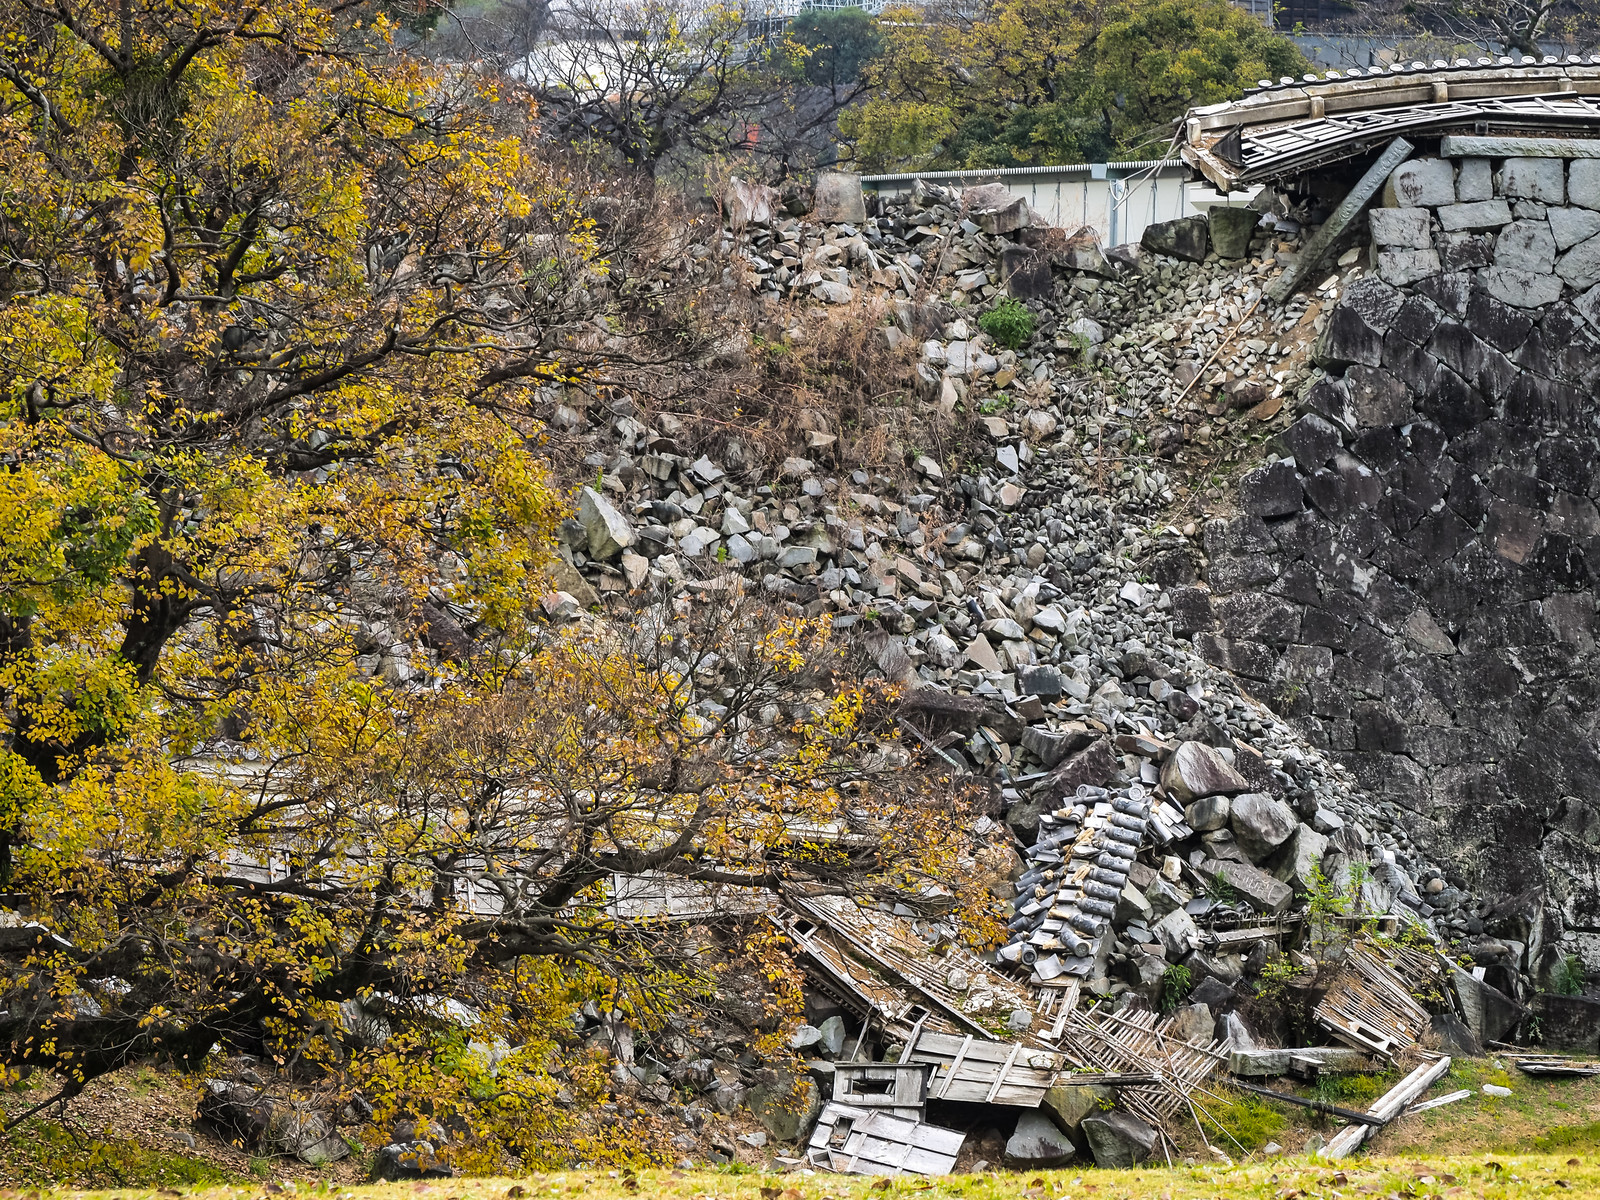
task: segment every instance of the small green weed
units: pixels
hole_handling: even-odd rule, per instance
[[[1192,989],[1192,978],[1189,968],[1181,964],[1170,964],[1162,973],[1161,1006],[1163,1013],[1171,1013],[1179,1007]]]
[[[1233,886],[1226,876],[1225,870],[1219,869],[1216,875],[1207,883],[1205,891],[1208,897],[1219,904],[1234,904],[1237,899],[1237,893]]]
[[[1003,346],[1012,350],[1019,350],[1026,346],[1033,337],[1037,324],[1035,316],[1022,304],[1012,297],[1003,297],[993,308],[979,316],[978,323],[983,332]]]

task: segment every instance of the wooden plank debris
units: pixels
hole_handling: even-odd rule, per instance
[[[925,1030],[908,1056],[910,1062],[932,1065],[935,1071],[931,1095],[937,1099],[1029,1108],[1038,1107],[1047,1091],[1057,1083],[1063,1070],[1070,1065],[1064,1055],[1045,1048],[948,1034]]]
[[[1345,1044],[1390,1058],[1418,1044],[1430,1025],[1431,1017],[1411,993],[1437,977],[1434,957],[1391,947],[1381,949],[1365,939],[1351,944],[1341,968],[1312,1015],[1317,1022]]]
[[[1386,1124],[1397,1118],[1435,1082],[1449,1070],[1452,1060],[1448,1057],[1442,1057],[1435,1061],[1424,1062],[1381,1098],[1368,1110],[1370,1115],[1381,1119],[1381,1123]],[[1323,1149],[1322,1156],[1329,1159],[1337,1159],[1349,1156],[1369,1137],[1375,1126],[1367,1124],[1355,1124],[1341,1131],[1332,1138]]]
[[[951,1173],[966,1135],[962,1132],[902,1117],[884,1110],[830,1102],[825,1106],[813,1130],[805,1158],[814,1167],[840,1173],[879,1175],[917,1174],[924,1175],[943,1175]]]
[[[965,949],[947,944],[936,951],[913,933],[909,922],[882,910],[863,907],[847,897],[828,896],[795,900],[774,919],[805,952],[811,951],[806,941],[817,942],[823,957],[832,959],[826,969],[854,980],[863,994],[871,993],[881,1012],[886,991],[900,1001],[888,1001],[886,1007],[895,1011],[886,1028],[904,1039],[912,1024],[907,1018],[914,1008],[930,1007],[958,1027],[989,1039],[995,1037],[980,1017],[1007,1019],[1017,1009],[1032,1015],[1035,1002],[1024,986],[996,971]]]
[[[1450,1104],[1470,1096],[1474,1093],[1469,1089],[1464,1089],[1415,1104],[1404,1111],[1409,1115]]]
[[[1089,1068],[1110,1074],[1141,1074],[1150,1077],[1150,1084],[1124,1084],[1120,1095],[1124,1104],[1149,1124],[1164,1131],[1174,1118],[1191,1110],[1191,1096],[1215,1070],[1226,1066],[1230,1043],[1209,1041],[1186,1042],[1172,1035],[1173,1017],[1163,1021],[1149,1010],[1115,1013],[1102,1003],[1074,1016],[1060,1042],[1063,1051]]]
[[[1588,1060],[1564,1056],[1540,1054],[1518,1054],[1504,1056],[1511,1057],[1520,1071],[1531,1076],[1576,1077],[1600,1076],[1600,1060]]]

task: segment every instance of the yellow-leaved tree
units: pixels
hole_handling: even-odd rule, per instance
[[[493,77],[431,66],[396,51],[383,5],[340,0],[14,0],[0,9],[0,1019],[0,1067],[55,1075],[66,1098],[106,1071],[158,1058],[200,1071],[220,1055],[246,1050],[327,1091],[363,1089],[378,1119],[406,1112],[453,1119],[479,1165],[640,1151],[572,1117],[608,1087],[605,1062],[573,1045],[572,1007],[595,997],[645,1030],[716,990],[705,955],[675,956],[649,905],[629,907],[629,881],[760,891],[852,889],[939,908],[969,900],[961,808],[941,780],[904,770],[884,692],[858,684],[821,629],[775,617],[735,589],[705,605],[667,599],[580,637],[555,635],[540,619],[542,571],[566,507],[546,468],[537,413],[554,388],[700,348],[659,292],[682,241],[539,153],[532,113],[502,97]]]

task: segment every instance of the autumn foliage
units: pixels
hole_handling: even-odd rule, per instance
[[[572,1043],[572,1009],[592,999],[646,1031],[715,1003],[718,969],[649,913],[618,903],[634,879],[755,896],[848,888],[938,910],[975,902],[961,806],[899,746],[886,689],[861,681],[824,628],[775,613],[731,585],[712,596],[665,596],[569,635],[546,626],[539,602],[563,501],[537,416],[550,390],[697,351],[692,333],[649,286],[665,249],[617,217],[618,203],[537,151],[532,113],[471,72],[434,68],[395,51],[382,5],[271,0],[244,7],[213,0],[16,0],[0,13],[0,990],[0,1066],[55,1074],[68,1096],[106,1070],[157,1058],[200,1072],[238,1050],[261,1055],[310,1088],[367,1095],[378,1118],[418,1110],[459,1120],[467,1166],[645,1154],[650,1148],[581,1118],[608,1090],[607,1062]],[[757,939],[748,952],[778,996],[788,986],[779,946]],[[386,1037],[360,1036],[354,1011],[381,1013]]]

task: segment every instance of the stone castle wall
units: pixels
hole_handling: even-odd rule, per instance
[[[1417,844],[1455,872],[1436,904],[1441,925],[1465,937],[1494,936],[1537,977],[1570,952],[1600,967],[1600,667],[1596,652],[1596,577],[1600,559],[1600,160],[1423,158],[1399,167],[1370,217],[1372,271],[1348,287],[1328,318],[1317,351],[1327,374],[1305,397],[1302,417],[1280,438],[1280,456],[1241,480],[1239,516],[1207,526],[1204,583],[1174,596],[1179,619],[1206,657],[1249,681],[1258,695],[1351,768]],[[1505,897],[1488,913],[1455,901],[1457,891]]]

